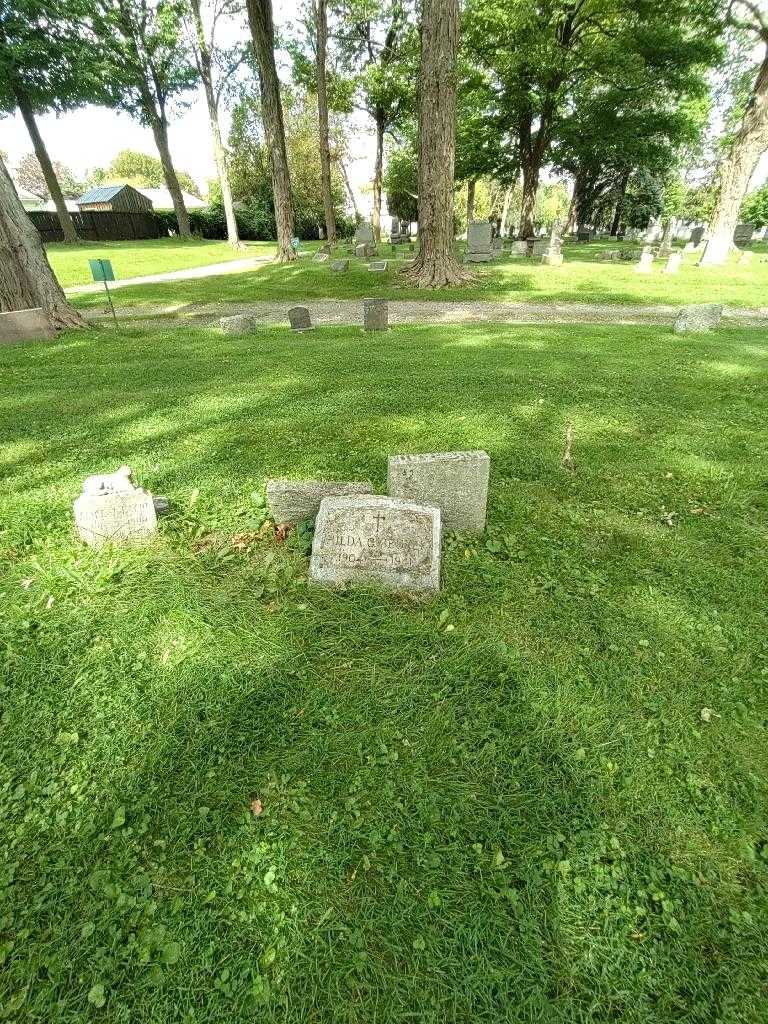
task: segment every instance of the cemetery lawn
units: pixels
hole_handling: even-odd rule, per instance
[[[677,337],[659,326],[413,327],[365,337],[356,327],[319,329],[298,337],[276,327],[246,338],[167,324],[70,333],[56,343],[0,348],[1,405],[0,580],[3,668],[0,678],[0,1016],[12,1021],[261,1024],[577,1022],[758,1024],[768,1019],[768,605],[766,601],[768,344],[762,331],[726,328],[709,337]],[[488,530],[483,536],[446,538],[441,594],[427,603],[370,590],[332,592],[307,584],[308,531],[275,538],[262,503],[266,476],[368,479],[383,489],[389,453],[484,448],[492,458]],[[173,505],[156,542],[139,549],[89,550],[74,539],[71,506],[85,475],[124,464]],[[567,420],[575,425],[575,474],[559,466]]]
[[[110,259],[117,279],[156,274],[259,256],[271,256],[276,248],[273,242],[248,242],[244,250],[235,251],[226,242],[195,239],[164,238],[133,241],[103,242],[85,242],[76,244],[52,243],[45,246],[49,261],[62,287],[93,283],[88,260],[99,258]]]
[[[365,261],[351,258],[348,273],[331,272],[329,263],[317,264],[306,256],[289,265],[267,263],[252,271],[201,279],[133,286],[114,292],[115,305],[140,309],[165,305],[175,310],[188,304],[215,303],[241,303],[276,300],[301,302],[316,299],[376,296],[407,300],[545,302],[568,302],[651,305],[656,304],[684,305],[699,302],[715,302],[753,309],[768,305],[768,262],[760,262],[768,251],[763,244],[753,246],[754,254],[750,266],[737,266],[736,257],[725,267],[697,268],[697,254],[686,254],[681,271],[675,276],[663,274],[659,260],[650,275],[637,275],[633,263],[606,263],[598,258],[606,249],[622,248],[621,244],[601,242],[587,245],[570,244],[564,245],[565,263],[562,268],[550,268],[530,260],[513,259],[507,256],[493,264],[473,265],[477,280],[464,288],[425,290],[406,287],[398,267],[404,265],[402,259],[391,261],[386,273],[370,272]],[[83,309],[104,306],[103,294],[73,296],[74,303]],[[385,257],[389,246],[380,247]],[[313,250],[318,243],[303,248]],[[636,250],[637,246],[622,246]]]

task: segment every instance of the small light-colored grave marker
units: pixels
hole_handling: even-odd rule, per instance
[[[135,486],[131,480],[131,469],[124,465],[115,473],[88,477],[84,482],[82,493],[74,502],[74,517],[81,539],[91,546],[98,547],[106,543],[140,541],[154,535],[157,527],[157,515],[153,496],[148,492]]]
[[[391,456],[388,461],[388,491],[392,496],[438,506],[442,512],[444,529],[479,532],[484,529],[486,521],[490,458],[485,451],[461,451]]]
[[[423,505],[390,497],[372,496],[327,497],[322,500],[316,522],[309,576],[316,582],[329,585],[377,583],[389,589],[419,592],[439,590],[441,527],[441,514],[437,507]]]
[[[282,478],[268,480],[266,486],[267,501],[273,518],[276,523],[294,525],[302,521],[316,519],[322,498],[331,496],[362,495],[372,493],[373,487],[369,481],[345,481],[293,480]]]
[[[256,332],[259,322],[256,316],[249,314],[238,314],[221,318],[219,324],[224,334],[229,335],[235,335]]]
[[[349,270],[349,259],[339,259],[334,261],[331,265],[331,270],[335,272],[345,272]]]
[[[643,249],[638,262],[635,268],[635,273],[650,273],[652,269],[654,260],[654,253],[647,247]]]
[[[387,300],[382,298],[368,298],[363,300],[363,326],[365,331],[380,331],[387,330],[388,326],[388,307]]]
[[[309,310],[306,306],[292,306],[288,311],[289,321],[292,330],[299,332],[313,329]]]
[[[682,262],[682,253],[678,252],[672,252],[669,256],[666,264],[664,268],[664,274],[676,274],[679,272]]]
[[[324,251],[317,251],[312,258],[313,262],[321,263],[329,261],[329,256],[328,252]]]
[[[387,270],[387,266],[388,264],[387,260],[379,260],[371,262],[368,266],[368,270],[374,272],[383,272]]]
[[[698,304],[684,307],[677,316],[674,327],[675,333],[708,333],[718,327],[722,319],[723,307],[719,304]]]

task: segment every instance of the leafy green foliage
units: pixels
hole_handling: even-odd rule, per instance
[[[387,199],[387,208],[392,216],[412,222],[418,221],[418,168],[414,144],[411,139],[407,144],[389,152],[387,167],[383,181]]]
[[[0,760],[0,1005],[7,1020],[123,1024],[449,1021],[573,1024],[674,1024],[724,1020],[761,1024],[767,1014],[768,893],[765,616],[764,612],[766,408],[765,338],[760,331],[726,328],[710,338],[683,339],[659,327],[450,325],[398,328],[363,351],[358,327],[320,328],[298,341],[283,327],[236,339],[189,321],[98,330],[0,350],[4,397],[0,418],[6,483],[0,496]],[[428,604],[368,590],[337,594],[308,584],[305,538],[280,544],[264,527],[263,479],[279,473],[367,478],[383,489],[388,452],[479,448],[492,456],[489,526],[484,536],[446,538],[441,593]],[[126,461],[144,485],[172,499],[157,541],[144,548],[90,551],[74,539],[70,507],[85,475]],[[575,474],[560,469],[565,420],[575,423]]]
[[[743,221],[752,222],[758,227],[768,225],[768,183],[749,193],[746,197],[741,208],[740,216]]]
[[[91,174],[93,185],[125,182],[139,187],[156,188],[165,187],[166,183],[161,161],[158,157],[131,149],[123,149],[117,153],[106,169],[98,169]],[[188,172],[177,170],[176,173],[181,189],[201,199],[200,190]]]

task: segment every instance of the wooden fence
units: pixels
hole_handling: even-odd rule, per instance
[[[156,217],[151,212],[120,212],[90,211],[71,214],[77,234],[81,239],[91,241],[113,241],[162,237],[164,232]],[[28,211],[28,215],[40,234],[44,243],[64,240],[57,213],[45,211]]]

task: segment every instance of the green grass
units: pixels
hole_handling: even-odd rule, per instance
[[[599,252],[621,245],[603,242],[586,245],[565,245],[565,266],[556,270],[528,260],[507,258],[489,265],[474,265],[477,280],[468,287],[427,291],[405,287],[396,261],[385,273],[371,273],[364,262],[352,259],[349,273],[333,273],[328,264],[316,264],[306,257],[288,266],[268,263],[254,271],[212,278],[132,287],[114,292],[115,304],[140,308],[164,305],[177,309],[185,305],[212,302],[239,303],[264,300],[306,300],[332,297],[355,298],[380,295],[395,299],[486,300],[539,302],[568,301],[599,303],[682,305],[710,301],[741,307],[759,307],[768,304],[768,262],[760,262],[766,246],[756,246],[751,266],[737,266],[735,258],[725,268],[697,268],[697,254],[687,254],[680,273],[671,277],[662,273],[660,261],[651,275],[637,275],[633,263],[607,263],[598,261]],[[75,303],[83,308],[103,305],[103,295],[76,296]],[[381,247],[383,256],[389,255],[389,245]]]
[[[60,243],[49,244],[46,249],[50,263],[62,287],[92,283],[88,259],[106,258],[112,261],[116,277],[122,279],[185,269],[255,256],[271,255],[276,247],[270,242],[249,242],[245,250],[235,251],[225,242],[198,240],[187,241],[177,238],[134,241],[93,243],[87,242],[71,245]]]
[[[487,326],[400,329],[370,337],[351,327],[295,336],[279,328],[227,339],[213,329],[102,330],[1,350],[0,613],[4,672],[0,680],[0,1006],[5,1020],[37,1022],[334,1024],[550,1022],[757,1024],[768,1017],[768,889],[766,497],[768,347],[763,332],[728,329],[709,337],[678,338],[663,328]],[[265,477],[275,474],[384,479],[387,453],[479,447],[492,455],[489,527],[482,538],[446,538],[441,594],[426,604],[369,590],[334,593],[307,584],[307,535],[258,540]],[[125,463],[173,505],[156,542],[142,549],[90,551],[74,540],[70,506],[85,475]],[[575,423],[575,475],[559,468],[566,420]]]

